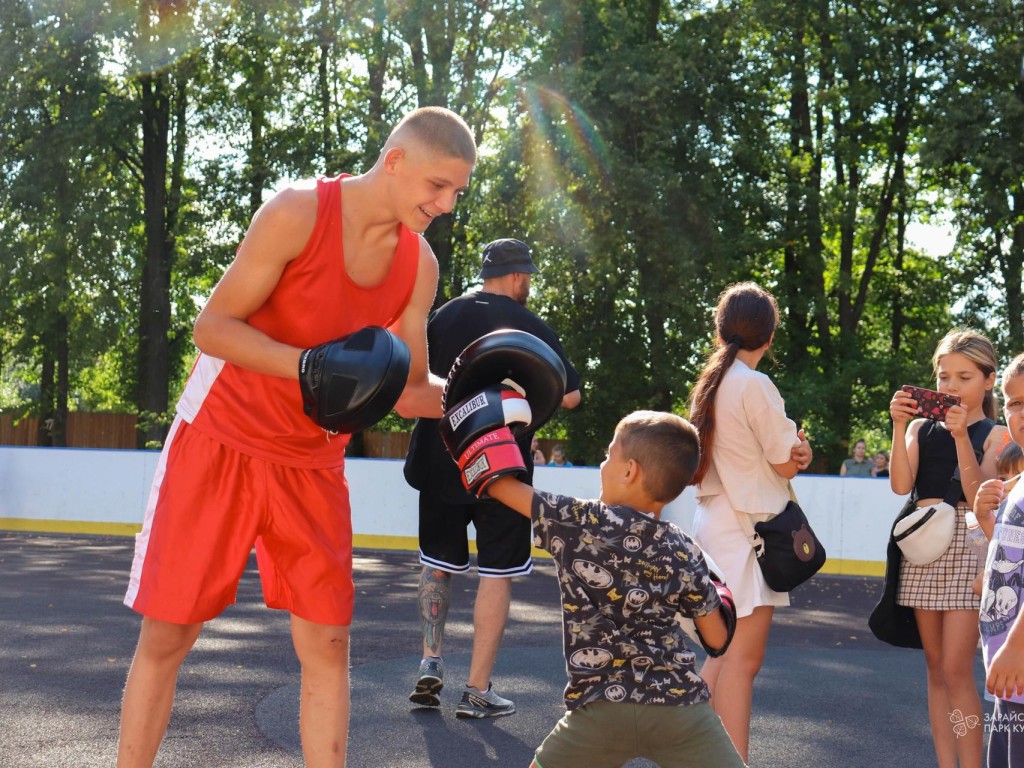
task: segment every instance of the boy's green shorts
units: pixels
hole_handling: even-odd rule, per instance
[[[566,713],[536,751],[535,761],[540,768],[618,768],[636,757],[648,758],[662,768],[743,768],[744,764],[734,747],[718,716],[707,702],[683,706],[597,702]]]

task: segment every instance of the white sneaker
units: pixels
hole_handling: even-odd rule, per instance
[[[467,685],[456,711],[456,717],[484,718],[500,716],[513,714],[516,710],[514,702],[498,695],[493,691],[493,687],[490,683],[486,692],[481,692],[476,688]]]

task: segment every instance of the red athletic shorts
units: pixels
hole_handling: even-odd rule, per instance
[[[125,604],[143,615],[160,620],[184,624],[203,622],[217,616],[235,600],[238,583],[255,544],[265,603],[270,607],[287,610],[304,619],[322,624],[349,626],[353,614],[352,535],[348,489],[343,466],[329,469],[292,468],[249,456],[207,437],[179,418],[174,422],[158,464],[141,533],[136,536],[135,554]]]

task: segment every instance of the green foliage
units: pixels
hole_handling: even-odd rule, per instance
[[[540,266],[530,306],[553,325],[584,378],[584,403],[546,426],[543,435],[566,440],[582,463],[598,463],[618,418],[637,407],[686,411],[689,391],[713,342],[709,311],[727,283],[752,278],[775,292],[784,315],[766,371],[778,382],[792,416],[806,426],[824,469],[835,469],[852,439],[867,434],[873,451],[886,439],[890,393],[902,383],[929,384],[931,349],[950,326],[965,322],[990,332],[1006,355],[1024,347],[1024,164],[1019,16],[1005,0],[970,5],[743,0],[727,4],[619,0],[444,2],[360,0],[343,4],[285,0],[161,4],[113,2],[102,15],[86,0],[0,3],[0,326],[0,405],[38,414],[60,408],[160,411],[142,420],[147,431],[168,423],[159,395],[174,401],[195,358],[190,331],[199,308],[232,258],[252,215],[271,192],[301,177],[366,170],[399,115],[420,104],[445,104],[464,115],[480,139],[481,155],[466,201],[427,234],[441,267],[438,303],[473,287],[482,243],[509,235],[528,241]],[[166,98],[166,124],[165,173],[155,184],[143,171],[142,117],[148,94]],[[168,318],[159,338],[147,342],[139,308],[148,305],[144,266],[156,239],[163,249],[170,288],[156,302]],[[915,251],[906,233],[909,223],[951,217],[960,237],[948,260]],[[144,402],[143,351],[166,363],[168,373]],[[143,202],[154,189],[168,193],[163,206]],[[381,428],[406,430],[411,424],[393,415]]]
[[[168,411],[161,413],[146,411],[139,411],[137,415],[137,424],[136,428],[140,433],[145,434],[151,432],[165,432],[172,422],[175,416],[175,411],[172,409]],[[162,441],[158,440],[147,440],[141,447],[145,449],[160,449],[162,446]]]
[[[132,269],[125,250],[131,246],[132,208],[114,203],[127,188],[106,139],[120,134],[116,122],[106,122],[108,101],[103,87],[102,68],[105,54],[103,20],[90,18],[88,2],[71,2],[51,5],[5,4],[0,28],[4,41],[4,72],[9,74],[0,88],[0,120],[5,126],[0,145],[0,246],[6,254],[0,276],[0,311],[5,329],[0,349],[19,379],[36,387],[31,412],[40,415],[66,406],[65,376],[74,389],[82,371],[100,355],[122,342],[130,328],[125,326],[121,300]]]
[[[943,78],[937,82],[933,98],[928,102],[929,124],[921,158],[944,191],[947,209],[959,234],[951,259],[959,275],[961,313],[969,324],[987,331],[1008,358],[1024,348],[1024,145],[1020,138],[1020,127],[1024,118],[1024,75],[1022,71],[1021,20],[1019,9],[1004,0],[991,0],[966,7],[952,6],[950,24],[943,29]]]
[[[688,22],[669,14],[653,25],[649,7],[631,3],[580,3],[578,19],[568,20],[519,84],[518,121],[523,137],[510,147],[502,163],[518,169],[519,207],[534,226],[526,233],[543,261],[534,304],[557,330],[585,378],[584,403],[578,413],[563,415],[575,454],[591,464],[599,460],[616,421],[635,408],[681,409],[698,364],[693,344],[706,334],[706,307],[756,247],[758,233],[744,230],[744,219],[760,217],[762,190],[757,186],[758,153],[746,144],[734,148],[715,141],[727,134],[729,123],[746,121],[737,105],[741,90],[729,76],[741,67],[722,18],[709,13]],[[545,16],[560,13],[553,3],[539,8]],[[564,38],[567,30],[582,30],[571,41]]]

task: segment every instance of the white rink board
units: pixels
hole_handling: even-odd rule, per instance
[[[159,452],[151,451],[0,447],[0,528],[80,531],[108,524],[140,526]],[[890,524],[905,499],[891,492],[888,480],[809,475],[797,477],[793,482],[798,498],[829,555],[828,572],[881,573]],[[354,534],[361,537],[415,539],[417,535],[417,493],[404,482],[402,460],[374,459],[350,459],[346,465],[352,500]],[[536,468],[535,484],[539,489],[587,498],[599,496],[599,473],[597,467]],[[693,488],[689,488],[665,509],[664,517],[689,531],[695,505]]]

